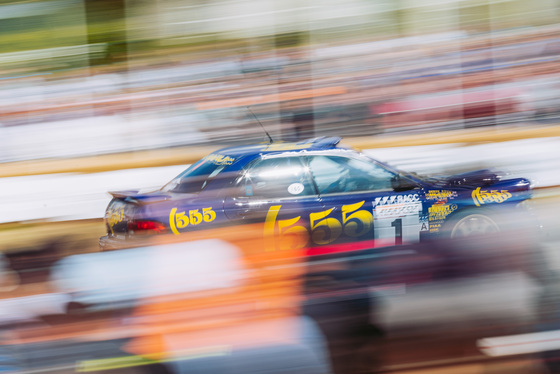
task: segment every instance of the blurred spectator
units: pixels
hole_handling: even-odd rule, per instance
[[[287,109],[288,121],[291,125],[293,130],[293,135],[288,137],[286,140],[300,141],[314,137],[315,132],[314,123],[314,116],[313,103],[312,99],[301,99],[299,100],[294,100],[287,103]]]
[[[353,374],[373,372],[381,368],[382,360],[380,349],[384,332],[370,320],[378,311],[377,298],[371,295],[367,283],[361,284],[358,280],[359,274],[354,270],[345,270],[339,269],[322,272],[313,272],[307,279],[305,286],[307,299],[304,303],[303,312],[315,320],[326,337],[333,366],[334,374]]]
[[[304,271],[298,251],[263,252],[262,227],[248,226],[219,229],[211,232],[203,231],[190,237],[188,243],[172,238],[160,237],[154,245],[117,251],[70,256],[58,262],[52,278],[58,289],[73,294],[74,301],[84,306],[81,315],[86,319],[88,311],[113,310],[128,310],[124,328],[131,333],[129,340],[119,345],[123,348],[106,359],[96,360],[83,364],[92,369],[100,365],[108,369],[99,372],[121,373],[123,356],[133,367],[140,363],[139,372],[205,373],[222,371],[229,374],[300,373],[327,374],[331,372],[323,335],[312,320],[301,315],[298,304],[300,297],[300,275]],[[91,331],[81,331],[86,335]]]
[[[16,272],[13,271],[10,267],[9,261],[7,259],[1,252],[0,255],[0,292],[10,292],[14,290],[18,287],[19,283],[19,277]]]
[[[552,331],[560,331],[560,275],[556,272],[552,272],[547,278],[542,291],[538,298],[536,305],[539,318],[538,324],[536,330],[541,332]],[[560,373],[560,350],[544,350],[540,355],[549,373],[554,374]]]

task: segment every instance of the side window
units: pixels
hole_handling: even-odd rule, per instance
[[[303,164],[301,158],[297,157],[280,157],[260,160],[252,166],[246,174],[242,181],[242,194],[245,196],[252,196],[258,198],[281,198],[311,195],[315,193],[308,170]]]
[[[335,156],[311,156],[309,163],[310,169],[320,194],[339,193],[361,191],[391,189],[391,179],[395,174],[374,163],[347,157]]]

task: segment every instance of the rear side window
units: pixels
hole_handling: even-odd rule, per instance
[[[210,181],[214,179],[234,162],[234,159],[223,155],[211,154],[192,165],[162,188],[162,190],[167,192],[188,193],[196,193],[201,191],[207,186]]]
[[[255,163],[248,171],[242,180],[242,195],[250,197],[263,198],[282,198],[304,196],[316,194],[308,170],[303,164],[301,158],[295,157],[279,157],[275,158],[263,159]]]

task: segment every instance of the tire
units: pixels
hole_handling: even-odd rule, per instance
[[[533,227],[535,223],[525,210],[513,209],[509,207],[501,207],[500,209],[480,208],[471,208],[458,212],[450,217],[445,226],[445,237],[451,240],[444,241],[445,259],[446,263],[444,268],[447,272],[464,274],[465,270],[470,274],[509,272],[521,272],[539,284],[544,284],[551,274],[540,245],[537,227]]]
[[[494,214],[486,210],[464,210],[466,211],[461,211],[455,214],[446,225],[446,232],[449,238],[454,238],[469,237],[474,236],[497,233],[503,230]]]

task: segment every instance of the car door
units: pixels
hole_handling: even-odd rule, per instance
[[[392,188],[392,181],[397,174],[372,160],[356,155],[345,155],[317,154],[308,156],[308,164],[323,208],[322,214],[310,218],[310,226],[312,230],[319,224],[316,219],[330,219],[330,224],[333,228],[329,239],[330,243],[349,243],[363,242],[366,247],[375,247],[417,242],[420,237],[420,231],[429,229],[423,221],[423,194],[420,186],[411,185],[409,190],[397,192]],[[319,232],[314,239],[317,244],[325,241]]]
[[[240,176],[231,190],[231,194],[225,199],[224,209],[228,218],[232,221],[255,222],[264,222],[265,234],[268,238],[267,243],[267,250],[275,250],[293,248],[302,248],[309,245],[309,217],[308,212],[322,209],[320,202],[307,167],[304,165],[302,157],[298,155],[265,156],[251,163]]]

